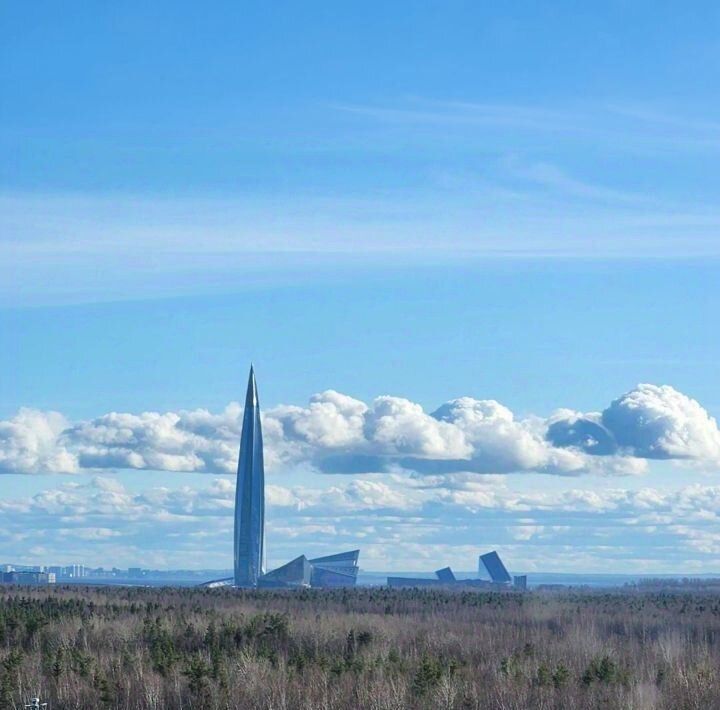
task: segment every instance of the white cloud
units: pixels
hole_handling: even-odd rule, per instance
[[[68,425],[64,417],[56,412],[43,412],[24,408],[19,410],[16,416],[8,420],[0,421],[0,473],[41,473],[45,472],[72,473],[78,471],[78,461],[74,454],[58,444],[58,438]]]
[[[305,408],[294,406],[280,406],[273,409],[272,420],[279,423],[283,436],[289,440],[302,442],[312,446],[330,448],[356,445],[363,441],[363,428],[368,407],[361,401],[332,390],[311,396],[309,405]]]
[[[463,459],[472,456],[473,449],[460,428],[425,413],[421,406],[403,398],[384,396],[376,399],[366,418],[365,432],[367,441],[375,445],[370,447],[374,453],[393,455],[408,455],[431,459]]]
[[[283,405],[267,410],[263,416],[268,471],[304,467],[338,474],[402,471],[412,471],[429,478],[454,474],[501,474],[517,472],[535,472],[562,475],[636,475],[645,472],[648,459],[662,458],[694,461],[713,466],[720,464],[720,432],[714,419],[696,401],[668,386],[641,385],[614,401],[603,413],[584,413],[560,409],[548,418],[528,417],[519,420],[508,408],[493,400],[481,400],[465,397],[447,402],[430,414],[418,404],[399,397],[380,396],[369,404],[331,390],[313,396],[306,407]],[[110,469],[140,469],[182,472],[231,473],[235,470],[243,409],[235,402],[217,415],[204,410],[138,414],[110,413],[89,421],[69,423],[59,413],[22,410],[12,419],[0,422],[0,473],[72,473]]]
[[[532,525],[517,525],[509,528],[509,532],[515,540],[522,541],[528,541],[544,532],[544,526]]]
[[[148,412],[137,415],[132,414],[110,413],[90,421],[77,424],[64,431],[58,441],[59,445],[75,452],[81,466],[85,468],[126,468],[174,471],[200,471],[231,472],[237,453],[233,444],[240,436],[239,426],[241,411],[237,404],[230,404],[221,415],[214,415],[204,410],[173,412],[163,414]]]
[[[301,553],[320,554],[362,545],[361,563],[365,569],[433,569],[447,563],[462,571],[475,568],[478,553],[496,546],[513,570],[595,570],[612,569],[631,572],[675,569],[696,571],[713,563],[719,548],[720,486],[694,485],[668,489],[649,487],[633,490],[620,488],[517,491],[507,485],[507,477],[476,477],[452,489],[439,485],[417,488],[409,478],[394,474],[339,483],[337,478],[323,479],[329,486],[268,486],[268,549],[274,565]],[[229,567],[232,556],[233,481],[217,477],[202,487],[158,487],[134,492],[115,479],[104,475],[44,490],[33,496],[0,502],[3,527],[0,536],[7,547],[13,546],[13,561],[104,564],[187,567]]]
[[[720,433],[716,422],[696,400],[690,398],[671,387],[641,384],[634,390],[617,399],[603,412],[602,422],[614,435],[619,445],[630,449],[635,455],[648,458],[685,459],[720,462]]]

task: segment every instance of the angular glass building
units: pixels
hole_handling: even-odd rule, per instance
[[[255,587],[265,571],[264,530],[265,514],[263,443],[259,404],[254,369],[251,364],[247,390],[242,428],[237,476],[235,504],[234,537],[234,585],[240,587]]]
[[[359,549],[309,560],[303,555],[268,573],[261,577],[258,583],[259,587],[299,587],[330,588],[355,586],[359,569],[358,565]]]
[[[483,571],[480,565],[484,566],[492,581],[497,584],[510,584],[512,579],[507,569],[496,551],[493,551],[479,556],[479,572]]]
[[[435,578],[429,577],[417,578],[392,576],[387,578],[388,587],[446,587],[479,589],[496,591],[515,590],[522,591],[527,589],[528,583],[527,576],[523,575],[512,578],[497,552],[492,551],[479,556],[479,571],[481,575],[484,567],[492,581],[481,579],[457,579],[451,568],[447,567],[435,571]]]
[[[311,586],[312,571],[312,566],[305,556],[301,556],[266,574],[259,581],[259,587],[270,587],[274,588],[281,587],[307,587]]]
[[[456,581],[456,578],[450,566],[440,569],[435,572],[437,579],[443,582],[452,583]]]
[[[357,580],[358,570],[359,549],[346,552],[312,559],[309,562],[312,567],[311,586],[321,588],[354,586]]]

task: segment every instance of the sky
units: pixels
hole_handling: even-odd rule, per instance
[[[720,9],[713,3],[467,3],[168,3],[8,3],[0,7],[0,451],[0,562],[218,568],[231,566],[233,478],[248,365],[256,363],[268,458],[268,562],[358,547],[366,570],[475,569],[478,553],[497,548],[513,571],[720,573],[720,455],[717,311],[720,304],[720,189],[716,166],[720,151]]]

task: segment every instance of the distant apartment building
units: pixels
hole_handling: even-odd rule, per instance
[[[22,571],[16,571],[5,572],[1,573],[2,577],[2,583],[6,584],[25,585],[39,585],[56,584],[56,579],[55,574],[47,572],[31,571],[32,570]]]

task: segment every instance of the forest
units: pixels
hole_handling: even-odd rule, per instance
[[[333,590],[245,591],[226,589],[57,586],[41,587],[0,587],[0,708],[16,710],[37,695],[52,710],[100,708],[289,710],[518,709],[618,708],[674,710],[720,708],[720,596],[711,590],[637,588],[617,591],[558,590],[522,593],[365,588]]]

